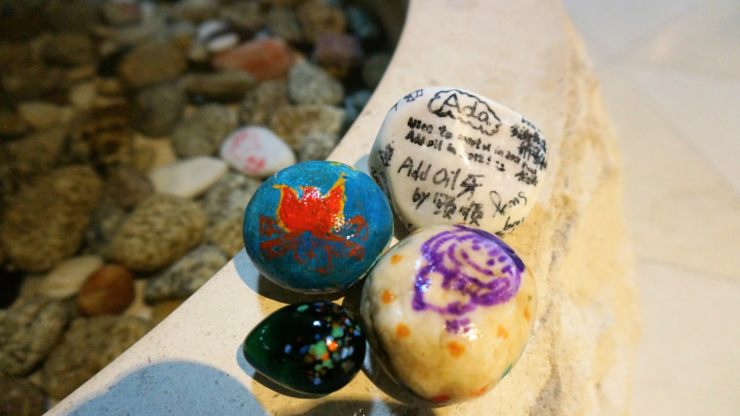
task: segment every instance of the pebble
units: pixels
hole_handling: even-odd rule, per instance
[[[62,341],[52,352],[42,368],[44,388],[51,397],[57,399],[62,399],[68,395],[96,374],[145,335],[152,327],[151,323],[140,318],[128,316],[100,316],[88,318],[81,317],[74,320]]]
[[[225,160],[233,167],[248,175],[263,178],[271,175],[280,170],[296,163],[294,152],[285,144],[285,142],[268,129],[263,127],[252,126],[238,129],[225,140],[220,149],[220,157]]]
[[[294,65],[290,70],[288,86],[288,93],[291,100],[299,104],[336,105],[340,104],[344,97],[344,88],[342,84],[328,74],[322,69],[308,62],[302,62]]]
[[[247,176],[238,172],[230,171],[208,190],[204,197],[204,207],[209,217],[211,225],[235,216],[243,217],[244,210],[251,198],[262,183],[262,181]]]
[[[194,293],[229,261],[220,250],[213,246],[204,245],[195,249],[180,259],[161,275],[148,280],[144,292],[146,302],[152,304],[165,300],[186,298]]]
[[[200,95],[210,100],[221,101],[237,101],[242,99],[247,91],[248,91],[257,83],[251,73],[245,72],[229,71],[227,72],[200,74],[190,74],[182,79],[181,84],[187,93]]]
[[[80,246],[89,222],[89,217],[94,208],[102,188],[102,182],[91,168],[86,166],[70,166],[55,170],[50,174],[39,179],[35,185],[23,188],[7,206],[4,220],[0,229],[0,238],[12,263],[24,270],[35,273],[47,271],[76,252]]]
[[[269,29],[270,33],[291,43],[299,43],[303,41],[304,37],[303,30],[302,28],[296,12],[293,8],[276,6],[271,9],[267,15],[266,22],[267,28]]]
[[[329,155],[337,145],[339,140],[336,135],[319,132],[309,132],[298,153],[298,158],[299,162],[303,162],[315,160],[326,160]]]
[[[146,137],[142,135],[135,135],[134,140],[134,147],[137,153],[141,155],[142,160],[140,160],[133,166],[137,169],[143,172],[150,172],[158,167],[167,165],[176,161],[177,157],[173,148],[171,139],[167,138],[154,139]]]
[[[121,226],[127,217],[127,213],[121,208],[115,205],[107,203],[101,203],[92,214],[89,226],[85,234],[85,240],[91,252],[101,256],[107,256],[108,251],[115,236]]]
[[[139,6],[136,2],[128,2],[118,1],[116,2],[106,2],[101,5],[101,12],[105,21],[111,25],[116,26],[123,26],[135,24],[139,22],[142,16],[141,10]]]
[[[369,176],[349,166],[336,162],[313,161],[294,165],[271,176],[262,184],[248,204],[244,216],[244,239],[246,251],[256,267],[266,278],[287,289],[309,293],[325,293],[345,290],[364,276],[387,247],[392,237],[393,219],[388,201]]]
[[[249,34],[258,32],[264,26],[264,18],[263,5],[258,1],[245,1],[243,2],[233,2],[232,4],[223,6],[221,12],[221,17],[229,21],[232,26],[240,32]]]
[[[518,114],[489,99],[469,91],[443,87],[433,87],[411,92],[389,110],[370,153],[368,166],[372,175],[385,191],[391,201],[400,220],[411,230],[430,224],[449,222],[468,224],[502,236],[520,225],[534,205],[544,180],[548,160],[546,144],[541,132],[530,122]]]
[[[91,63],[95,61],[95,54],[92,41],[88,35],[79,33],[69,32],[63,32],[52,35],[45,43],[43,49],[43,55],[46,61],[52,64],[56,64],[68,66],[76,66]]]
[[[129,166],[119,166],[111,170],[104,187],[103,195],[112,201],[118,206],[124,209],[128,210],[133,208],[153,193],[154,187],[151,181],[139,171]]]
[[[268,124],[272,115],[280,108],[288,105],[287,83],[282,80],[268,80],[260,83],[246,94],[242,102],[239,116],[242,123],[246,125],[264,125]]]
[[[266,377],[291,390],[318,396],[329,394],[340,389],[350,383],[360,370],[365,356],[366,342],[364,332],[355,318],[345,308],[330,302],[318,302],[289,305],[275,311],[259,323],[248,335],[243,344],[243,353],[248,363]]]
[[[525,346],[537,315],[537,291],[534,277],[516,253],[499,238],[483,230],[458,224],[436,224],[418,230],[397,244],[382,256],[368,276],[362,293],[361,312],[374,356],[379,357],[401,385],[427,401],[444,405],[468,401],[493,389],[517,362]],[[425,359],[418,360],[420,348],[425,352]]]
[[[327,134],[338,134],[342,126],[342,122],[344,117],[344,110],[335,107],[326,105],[300,105],[296,106],[289,106],[283,107],[277,110],[271,119],[271,129],[280,137],[295,151],[300,150],[307,135],[312,132],[321,132]]]
[[[206,48],[209,52],[214,53],[225,51],[230,49],[238,45],[240,41],[239,35],[235,33],[227,33],[215,37],[210,40],[205,44]]]
[[[235,257],[244,247],[242,232],[242,228],[244,219],[242,214],[238,214],[214,224],[207,229],[204,238],[204,243],[218,247],[229,258]]]
[[[367,88],[374,90],[379,84],[391,60],[391,55],[384,53],[378,53],[369,57],[362,68],[362,78]]]
[[[134,98],[132,108],[131,125],[146,135],[155,137],[164,136],[170,134],[176,124],[180,119],[187,102],[187,97],[182,88],[175,84],[171,83],[164,83],[140,90]]]
[[[18,114],[8,111],[4,109],[0,109],[0,137],[9,137],[20,136],[28,131],[28,126]]]
[[[227,172],[228,168],[227,164],[223,161],[216,158],[204,156],[182,159],[173,164],[158,168],[149,175],[156,191],[160,193],[173,195],[187,199],[192,199],[202,194],[214,184]]]
[[[120,265],[108,264],[99,268],[85,281],[80,290],[77,302],[78,310],[85,316],[116,315],[125,311],[131,304],[135,298],[134,276],[130,271]]]
[[[353,35],[343,34],[335,34],[332,33],[319,36],[316,41],[314,53],[315,60],[323,67],[331,68],[336,72],[343,73],[348,71],[353,67],[358,66],[362,61],[364,57],[364,53],[358,38]]]
[[[218,17],[219,7],[218,1],[214,0],[182,0],[177,3],[174,11],[176,18],[183,20],[188,20],[195,23],[203,22]]]
[[[67,310],[61,303],[41,296],[31,296],[19,300],[8,309],[0,314],[0,367],[5,374],[17,376],[28,374],[51,352],[64,330],[69,318]]]
[[[209,104],[201,107],[193,114],[178,123],[173,132],[173,145],[176,153],[181,157],[209,156],[215,154],[225,137],[237,127],[238,121],[236,113],[229,108],[216,104]]]
[[[166,41],[150,41],[138,45],[123,57],[118,67],[118,74],[124,83],[132,88],[138,88],[174,79],[181,75],[187,69],[187,61],[182,52]]]
[[[196,42],[204,43],[212,39],[216,36],[229,32],[231,28],[228,22],[221,20],[210,20],[200,24],[197,28],[196,35]]]
[[[299,9],[299,17],[307,40],[313,44],[320,35],[328,33],[344,33],[346,30],[347,22],[343,12],[340,8],[334,6],[323,0],[310,0],[302,5]]]
[[[272,79],[281,79],[286,77],[294,59],[292,50],[284,40],[277,38],[267,38],[248,42],[229,50],[215,55],[212,60],[213,67],[220,71],[246,71],[252,74],[257,81]]]
[[[12,161],[12,168],[15,175],[23,177],[36,175],[47,173],[52,170],[61,158],[65,143],[68,135],[68,130],[64,127],[58,126],[52,128],[35,132],[28,135],[18,140],[13,141],[9,143],[5,147]]]
[[[0,376],[0,389],[3,393],[3,399],[0,403],[0,415],[7,416],[37,416],[42,414],[46,411],[44,394],[30,382],[24,379],[5,376]]]
[[[92,273],[103,265],[103,259],[95,255],[83,255],[66,260],[57,266],[47,275],[43,279],[39,288],[39,294],[43,295],[49,298],[62,300],[76,295],[85,281]]]
[[[30,126],[36,130],[44,130],[55,126],[61,124],[64,118],[70,118],[66,116],[63,107],[48,102],[36,101],[32,102],[26,102],[22,103],[17,106],[19,116]]]
[[[44,9],[46,19],[53,29],[59,32],[67,31],[84,33],[92,31],[93,27],[99,24],[98,8],[84,0],[73,0],[60,3],[50,3],[48,7]]]
[[[172,195],[154,194],[140,204],[128,217],[119,229],[111,245],[108,258],[113,262],[118,263],[133,271],[147,272],[156,270],[172,263],[184,255],[201,240],[208,222],[208,217],[198,203],[186,200]]]
[[[350,31],[358,37],[363,40],[378,39],[381,34],[381,30],[378,24],[374,20],[370,14],[362,8],[357,6],[348,6],[345,10],[345,14]]]
[[[93,81],[87,82],[79,83],[71,88],[69,94],[69,101],[76,110],[86,111],[92,109],[97,102],[103,102],[106,100],[98,100],[97,84]]]

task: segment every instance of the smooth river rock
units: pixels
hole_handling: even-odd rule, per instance
[[[203,193],[219,180],[228,170],[227,164],[222,160],[211,157],[203,157],[185,158],[175,163],[161,167],[155,170],[150,174],[150,178],[157,192],[173,195],[188,199],[193,198]]]

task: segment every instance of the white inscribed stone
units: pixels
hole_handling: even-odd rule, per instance
[[[85,255],[70,259],[60,264],[45,276],[40,283],[38,291],[41,294],[54,299],[64,299],[75,295],[89,276],[103,265],[103,258],[93,255]]]
[[[222,144],[220,150],[220,156],[235,168],[251,176],[265,178],[296,163],[295,155],[286,143],[270,130],[264,127],[252,126],[238,129],[229,136]]]
[[[183,159],[175,163],[157,168],[150,174],[150,178],[157,192],[179,196],[185,198],[193,198],[198,196],[204,192],[220,179],[227,172],[228,168],[226,163],[216,158],[203,156],[186,159]]]
[[[478,227],[502,236],[520,225],[535,204],[547,167],[547,148],[542,134],[533,124],[517,113],[491,100],[469,91],[446,87],[435,87],[415,91],[402,98],[389,110],[371,151],[368,164],[371,175],[385,192],[398,216],[410,230],[434,223],[462,223]]]

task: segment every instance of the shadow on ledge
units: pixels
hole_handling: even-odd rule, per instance
[[[179,361],[166,361],[144,367],[125,376],[103,394],[89,400],[67,414],[77,416],[120,415],[135,416],[145,416],[171,414],[182,416],[263,414],[262,412],[254,413],[254,409],[261,409],[262,405],[243,385],[224,372],[203,364]]]

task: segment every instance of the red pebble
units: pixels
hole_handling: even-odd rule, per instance
[[[316,42],[314,55],[317,61],[323,66],[347,68],[361,64],[364,54],[359,39],[352,35],[328,33],[319,36]]]
[[[127,269],[118,265],[104,265],[91,275],[85,282],[80,290],[77,305],[81,313],[88,316],[93,316],[123,313],[133,301],[135,296],[134,275]]]
[[[286,78],[293,63],[293,52],[284,40],[276,38],[266,38],[245,43],[234,48],[214,56],[212,64],[215,69],[225,71],[241,70],[250,72],[258,81],[274,79]]]

